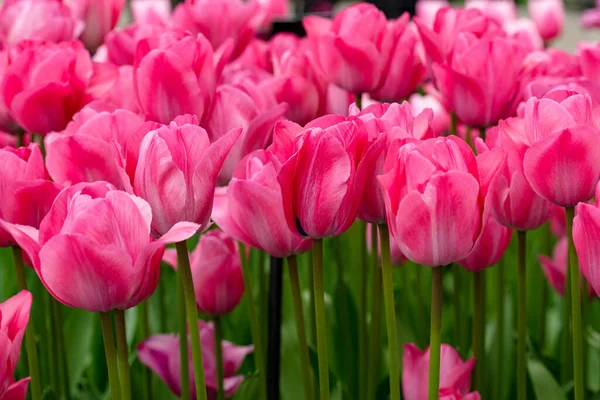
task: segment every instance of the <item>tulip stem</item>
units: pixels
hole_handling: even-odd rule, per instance
[[[115,327],[117,343],[118,360],[121,388],[122,400],[131,400],[131,391],[130,374],[129,359],[127,339],[126,334],[125,315],[123,310],[115,310]]]
[[[366,398],[376,398],[376,393],[378,373],[380,349],[381,310],[382,308],[382,270],[379,263],[377,225],[372,223],[371,228],[372,245],[371,256],[372,272],[371,315],[371,327],[370,334],[371,338],[369,354],[368,375],[368,385]]]
[[[58,343],[56,347],[59,349],[57,356],[56,354],[57,359],[60,359],[61,370],[63,374],[65,394],[67,400],[71,399],[69,376],[68,361],[66,345],[64,334],[61,307],[60,303],[54,298],[50,296],[51,307],[55,322],[56,329],[55,334],[55,339]]]
[[[571,282],[571,310],[572,328],[573,348],[574,386],[575,400],[583,400],[584,396],[583,371],[582,332],[581,307],[581,289],[577,255],[575,251],[573,243],[572,228],[575,211],[573,207],[566,207],[566,230],[568,241],[568,266]]]
[[[58,398],[62,398],[62,381],[60,371],[61,371],[59,358],[60,358],[61,349],[58,337],[61,325],[57,321],[53,304],[53,298],[46,290],[43,296],[44,308],[43,312],[49,316],[48,321],[44,321],[48,325],[42,324],[46,329],[42,331],[41,335],[46,335],[48,340],[45,344],[50,365],[50,374],[51,384]],[[44,365],[44,361],[42,357],[40,357],[41,365]]]
[[[320,395],[320,400],[329,400],[330,396],[329,387],[329,377],[326,330],[326,322],[324,298],[325,293],[324,288],[322,263],[323,249],[323,243],[322,239],[315,239],[313,242],[313,249],[312,253],[313,261],[313,278],[315,301],[315,318],[319,375]]]
[[[150,337],[149,314],[149,304],[148,299],[139,304],[139,311],[141,315],[139,321],[142,333],[143,339]],[[143,380],[143,391],[145,399],[151,399],[152,395],[152,376],[150,368],[145,368],[142,376]]]
[[[527,325],[526,302],[526,289],[527,285],[526,278],[526,231],[517,231],[518,237],[517,243],[518,247],[517,274],[517,284],[518,288],[517,299],[518,308],[517,312],[518,316],[517,367],[517,400],[526,400],[526,345]]]
[[[203,363],[203,357],[202,353],[199,333],[197,308],[189,257],[186,240],[176,243],[176,247],[178,260],[178,269],[181,273],[186,310],[187,319],[191,345],[196,393],[197,400],[207,400],[207,396]]]
[[[114,400],[121,400],[121,390],[119,380],[119,376],[116,351],[115,349],[114,338],[111,316],[109,312],[100,312],[100,317],[103,339],[109,379],[111,399]]]
[[[160,328],[160,332],[167,332],[167,327],[166,316],[167,314],[166,309],[165,288],[163,283],[159,282],[158,288],[159,306]]]
[[[460,275],[461,271],[460,270],[461,266],[456,264],[451,267],[454,286],[453,299],[454,316],[455,330],[455,342],[458,349],[460,353],[464,353],[466,349],[462,349],[463,325],[463,319],[462,317],[463,313],[461,297],[462,297],[462,283]]]
[[[430,352],[428,400],[437,400],[439,397],[440,373],[441,336],[442,305],[443,289],[443,267],[439,266],[432,269],[432,289],[431,312]]]
[[[189,362],[188,340],[185,304],[185,298],[183,288],[183,279],[181,278],[181,274],[179,270],[177,270],[176,285],[178,304],[178,327],[180,339],[180,360],[181,372],[180,376],[181,382],[181,400],[190,400]]]
[[[367,225],[361,221],[358,223],[360,243],[359,244],[361,253],[360,264],[359,298],[358,323],[359,366],[367,366],[367,288],[368,278],[367,274],[368,266],[368,260],[366,234]],[[359,373],[359,398],[367,398],[366,392],[368,383],[368,374],[364,373]]]
[[[293,306],[300,353],[300,359],[303,377],[305,398],[311,400],[314,396],[314,391],[312,381],[312,375],[309,357],[307,337],[305,325],[302,298],[296,255],[292,255],[287,258],[288,264],[288,269],[291,286]]]
[[[505,295],[505,271],[504,258],[502,258],[496,268],[498,273],[497,280],[497,318],[496,335],[495,339],[496,343],[496,363],[497,371],[496,375],[497,379],[494,379],[495,385],[494,389],[495,399],[500,400],[504,398],[502,395],[504,388],[502,380],[503,376],[504,360],[504,333],[505,313],[504,309]]]
[[[270,256],[269,286],[269,294],[268,320],[267,375],[268,399],[273,400],[279,400],[280,396],[281,334],[282,312],[282,297],[283,275],[283,258]]]
[[[379,225],[379,230],[381,246],[382,276],[387,329],[390,370],[390,400],[400,400],[400,374],[399,351],[397,333],[396,321],[395,302],[394,298],[392,268],[390,258],[390,249],[389,234],[387,226],[383,225]]]
[[[33,321],[30,321],[26,329],[25,336],[25,342],[30,378],[30,383],[32,400],[42,400],[42,395],[40,377],[38,356],[36,346],[35,334]],[[27,285],[25,273],[25,268],[21,249],[17,245],[12,247],[14,261],[18,284],[21,290],[27,290]]]
[[[358,109],[361,110],[362,110],[362,93],[359,93],[355,95],[355,103]]]
[[[263,353],[261,327],[259,318],[253,293],[253,288],[250,269],[245,246],[242,242],[239,242],[239,250],[246,296],[247,296],[247,305],[251,326],[251,330],[254,347],[254,352],[256,363],[256,369],[258,370],[260,377],[259,381],[260,383],[259,387],[260,389],[261,399],[267,399],[266,373],[265,375],[266,368]]]
[[[216,361],[217,383],[217,400],[225,400],[224,387],[223,383],[224,381],[223,354],[222,356],[222,342],[223,338],[222,329],[222,322],[220,317],[216,316],[214,319],[214,335],[215,357]]]
[[[473,356],[476,361],[474,373],[474,387],[480,394],[485,395],[485,311],[485,279],[484,270],[473,272],[473,291],[474,295],[473,308]]]
[[[267,277],[265,265],[265,257],[266,253],[260,250],[256,250],[258,252],[258,268],[259,290],[258,303],[259,315],[267,315],[268,311],[268,290]],[[263,349],[268,343],[268,324],[261,324],[261,337]],[[251,254],[254,250],[256,249],[251,249]]]

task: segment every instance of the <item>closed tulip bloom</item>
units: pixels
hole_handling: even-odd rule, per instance
[[[438,11],[445,7],[449,7],[450,5],[447,0],[418,0],[415,9],[417,17],[426,25],[430,27],[434,25],[435,19]]]
[[[129,111],[123,110],[110,111],[106,110],[97,110],[92,107],[87,106],[75,116],[63,132],[49,134],[45,141],[47,153],[46,161],[49,173],[55,181],[67,185],[83,182],[106,181],[123,190],[132,191],[130,179],[127,173],[127,158],[129,147],[139,145],[141,138],[135,138],[144,124],[143,118]]]
[[[389,55],[395,42],[408,22],[408,18],[401,18],[396,21],[387,21],[385,15],[373,5],[365,3],[359,3],[346,8],[331,20],[315,16],[304,17],[303,24],[309,39],[314,43],[314,56],[329,81],[354,94],[374,91],[380,87],[389,69]]]
[[[221,230],[212,230],[201,236],[195,249],[190,255],[190,263],[195,293],[197,307],[200,312],[215,316],[227,314],[233,310],[239,303],[244,293],[244,285],[238,248],[236,241]],[[164,260],[174,268],[177,268],[177,255],[176,250],[170,249],[165,252]]]
[[[193,114],[201,121],[209,107],[214,96],[218,77],[215,62],[216,57],[210,44],[202,35],[195,37],[181,31],[173,30],[160,35],[143,39],[138,43],[134,64],[134,85],[139,101],[140,106],[148,119],[167,124],[180,114]]]
[[[285,257],[306,252],[311,248],[311,242],[303,238],[295,229],[291,230],[285,219],[281,190],[277,177],[281,167],[281,163],[274,154],[265,150],[258,150],[248,155],[239,163],[227,188],[216,189],[212,218],[218,226],[230,236],[255,248],[262,250],[275,257]]]
[[[478,392],[469,393],[471,379],[470,375],[475,365],[475,359],[471,359],[467,361],[463,361],[457,351],[452,346],[445,344],[441,344],[440,367],[440,377],[439,400],[480,400],[480,396]],[[413,344],[404,345],[403,362],[402,387],[404,399],[409,400],[426,400],[428,395],[428,384],[429,358],[430,360],[429,348],[422,352]]]
[[[133,67],[129,65],[123,65],[118,68],[118,76],[113,86],[98,99],[116,109],[121,109],[130,111],[136,114],[143,115],[134,87]]]
[[[508,36],[514,38],[518,41],[520,41],[527,47],[533,51],[544,49],[544,42],[537,29],[536,25],[531,19],[525,18],[518,18],[520,19],[510,20],[504,23],[503,22],[503,27]]]
[[[595,293],[600,293],[600,275],[598,271],[600,249],[599,248],[600,241],[598,240],[600,232],[600,210],[597,203],[593,205],[591,204],[581,203],[576,206],[576,214],[573,223],[573,241],[578,257],[580,270],[583,274]],[[600,188],[596,190],[596,196],[600,195]]]
[[[88,53],[79,42],[63,42],[58,44],[43,42],[27,42],[19,44],[12,55],[1,87],[2,97],[12,116],[22,128],[30,132],[40,134],[46,134],[52,131],[60,131],[64,129],[75,113],[91,100],[90,96],[86,93],[86,88],[93,74],[93,66]]]
[[[442,136],[447,132],[450,126],[450,115],[448,111],[437,94],[438,93],[428,93],[424,95],[416,94],[411,95],[408,100],[412,107],[414,116],[415,115],[419,114],[426,109],[431,109],[433,113],[433,118],[431,125],[435,136]]]
[[[125,0],[105,0],[101,1],[91,0],[66,0],[65,3],[71,8],[73,15],[84,22],[85,27],[79,38],[92,53],[102,44],[105,36],[109,32],[114,28],[119,18],[122,9],[125,4]]]
[[[563,0],[528,0],[527,4],[530,16],[535,23],[542,38],[546,41],[554,39],[562,32],[564,25],[565,13]]]
[[[386,162],[386,174],[378,176],[384,195],[388,224],[391,236],[396,241],[401,251],[412,261],[432,267],[445,265],[464,259],[471,251],[480,232],[481,217],[483,210],[483,199],[480,190],[478,166],[474,154],[464,141],[456,137],[445,137],[426,140],[422,142],[411,141],[402,146],[397,153],[390,153]]]
[[[526,141],[531,146],[526,150],[523,161],[523,166],[525,177],[536,193],[557,205],[563,207],[572,207],[593,197],[596,184],[600,179],[600,133],[593,118],[592,103],[589,96],[563,90],[558,90],[550,93],[541,99],[533,98],[527,101],[524,112]]]
[[[68,41],[77,37],[81,32],[84,25],[71,11],[68,7],[60,1],[52,0],[6,0],[0,11],[0,42],[5,45],[13,45],[28,39],[44,40],[52,42]]]
[[[373,145],[369,145],[368,132],[359,118],[346,118],[335,115],[327,115],[308,124],[295,140],[292,155],[283,165],[278,177],[282,190],[282,195],[286,219],[290,228],[305,236],[315,239],[340,235],[349,228],[356,218],[367,180],[371,176],[386,139],[381,136]]]
[[[106,53],[105,60],[119,66],[124,65],[133,65],[135,61],[135,56],[138,43],[144,39],[158,36],[168,30],[167,26],[162,23],[143,24],[139,23],[134,23],[124,28],[113,30],[106,35],[104,45],[100,48]]]
[[[149,204],[137,197],[115,189],[105,182],[79,184],[63,190],[55,200],[49,212],[40,225],[39,231],[31,227],[0,222],[13,236],[17,243],[28,255],[40,279],[52,296],[65,305],[94,312],[105,312],[115,309],[125,310],[139,304],[153,293],[158,283],[160,263],[166,244],[185,240],[197,232],[199,225],[191,223],[180,223],[158,240],[150,239],[150,226],[152,215]]]
[[[154,335],[138,345],[137,354],[142,364],[154,371],[176,396],[181,396],[181,369],[179,347],[180,336],[163,334],[161,335]],[[239,346],[227,341],[222,341],[222,349],[224,376],[224,390],[227,397],[233,396],[244,379],[244,375],[234,375],[242,364],[246,356],[253,352],[253,346]],[[199,321],[200,336],[207,393],[209,399],[215,399],[217,388],[216,356],[214,352],[214,329],[213,324]],[[193,365],[190,352],[189,360],[190,384],[191,398],[196,398],[196,390],[193,375]]]
[[[16,382],[14,378],[14,372],[19,360],[21,345],[29,319],[32,300],[32,296],[30,292],[26,291],[22,291],[0,304],[0,399],[7,400],[25,400],[29,378],[24,378]]]
[[[478,9],[484,13],[488,17],[501,25],[509,21],[515,20],[517,17],[517,9],[514,0],[465,0],[465,9],[473,8]]]
[[[139,24],[166,24],[169,22],[171,14],[171,2],[168,0],[131,0],[130,5],[133,18],[134,21]]]
[[[215,186],[219,171],[226,157],[241,133],[240,129],[232,130],[211,145],[206,130],[194,124],[173,122],[146,134],[141,144],[138,162],[133,183],[134,193],[148,201],[153,211],[152,228],[153,235],[158,236],[163,235],[177,223],[187,221],[199,224],[201,230],[207,230],[212,209]]]

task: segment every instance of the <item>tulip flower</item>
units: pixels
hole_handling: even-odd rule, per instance
[[[205,130],[195,124],[175,121],[167,126],[163,126],[146,134],[141,144],[133,185],[134,193],[147,200],[153,210],[152,231],[155,236],[163,235],[178,222],[189,221],[200,225],[200,231],[208,228],[217,176],[229,152],[240,135],[242,129],[234,129],[211,144]]]
[[[0,10],[0,42],[5,45],[13,45],[25,40],[31,39],[55,42],[67,41],[76,38],[84,28],[83,22],[75,15],[71,11],[68,6],[59,1],[51,0],[6,0]]]
[[[536,25],[539,32],[544,41],[549,41],[557,37],[562,32],[565,21],[565,13],[563,0],[528,0],[527,4],[530,16]]]
[[[94,312],[105,312],[115,309],[125,310],[138,304],[153,293],[158,283],[161,258],[166,244],[184,240],[196,233],[198,225],[191,223],[179,223],[158,240],[150,240],[150,224],[152,217],[150,206],[142,199],[114,189],[110,184],[103,182],[79,184],[63,190],[57,197],[38,230],[32,227],[12,224],[0,221],[0,225],[10,232],[17,243],[28,255],[40,279],[52,296],[65,305]]]
[[[598,196],[595,204],[591,204],[581,203],[576,206],[576,215],[573,221],[573,241],[579,260],[579,266],[581,271],[595,293],[600,293],[600,282],[597,271],[598,251],[599,243],[597,234],[600,232],[600,211],[599,207]],[[600,184],[596,191],[596,196],[600,195]],[[560,254],[554,258],[560,262]],[[557,247],[556,251],[560,250]]]
[[[427,108],[431,109],[433,113],[433,118],[431,125],[435,136],[442,136],[447,132],[450,126],[450,114],[437,94],[428,92],[426,95],[414,94],[409,97],[408,101],[411,105],[413,110],[413,114],[417,115]]]
[[[407,260],[407,259],[402,253],[395,242],[390,242],[390,260],[393,267],[399,267],[403,265]],[[366,237],[367,250],[370,252],[373,250],[373,238],[372,231],[373,229],[372,224],[367,224]],[[381,258],[381,248],[378,244],[377,252],[380,260]],[[380,244],[379,232],[377,235],[378,242],[376,243]]]
[[[135,61],[135,56],[138,43],[146,38],[158,36],[168,30],[165,24],[160,23],[146,24],[134,23],[122,29],[113,30],[106,35],[104,44],[98,51],[95,57],[103,50],[106,54],[106,61],[107,61],[119,66],[124,65],[133,65]]]
[[[235,308],[241,299],[244,292],[244,285],[237,244],[233,239],[223,232],[218,230],[212,230],[201,237],[195,249],[190,255],[190,262],[198,310],[203,313],[215,316],[227,314]],[[173,248],[166,251],[163,259],[173,267],[177,269],[177,254]]]
[[[306,252],[310,249],[311,243],[305,239],[295,230],[290,229],[285,218],[280,184],[277,180],[277,175],[281,168],[281,162],[270,152],[263,150],[258,150],[248,155],[239,163],[227,188],[223,188],[216,193],[212,216],[216,224],[228,234],[236,239],[256,248],[260,249],[275,257],[285,257]]]
[[[470,385],[470,375],[475,363],[475,359],[471,359],[465,362],[461,358],[457,351],[449,345],[442,344],[441,349],[441,360],[439,394],[439,400],[478,400],[482,397],[476,392],[469,393]],[[422,400],[427,399],[428,387],[428,378],[427,374],[429,367],[430,352],[429,348],[422,352],[413,344],[404,345],[402,384],[403,394],[405,400]]]
[[[426,26],[433,27],[438,11],[443,8],[451,6],[450,5],[447,0],[418,0],[415,7],[416,15]]]
[[[11,115],[21,127],[32,133],[46,134],[52,131],[60,131],[64,129],[75,113],[91,100],[85,90],[93,74],[93,67],[89,55],[80,42],[63,42],[58,44],[43,42],[30,42],[26,41],[17,46],[10,63],[6,70],[4,80],[1,87],[2,97]]]
[[[509,21],[514,21],[517,17],[517,10],[515,2],[512,0],[465,0],[465,7],[467,9],[472,8],[480,10],[484,15],[501,25]]]
[[[0,399],[13,400],[26,400],[27,388],[30,378],[24,378],[15,382],[13,374],[18,363],[21,345],[29,319],[32,300],[32,294],[26,291],[22,291],[0,304]]]
[[[583,11],[580,21],[580,26],[584,28],[594,28],[600,26],[600,1],[595,1],[595,7]]]
[[[375,91],[381,86],[389,70],[391,61],[390,56],[393,47],[408,22],[408,18],[404,17],[388,23],[384,14],[373,5],[366,3],[359,3],[346,8],[330,20],[315,16],[306,17],[303,21],[309,40],[313,42],[315,58],[329,81],[354,94]]]
[[[176,396],[181,396],[181,389],[179,347],[180,337],[173,335],[153,335],[137,346],[137,354],[141,362],[156,373]],[[247,355],[253,351],[253,346],[239,346],[227,341],[223,341],[222,346],[224,370],[224,382],[225,396],[232,397],[245,378],[241,375],[235,375]],[[217,381],[217,374],[215,362],[214,344],[214,331],[213,324],[199,321],[199,329],[200,329],[208,399],[216,399]],[[192,398],[196,398],[196,390],[193,379],[190,379],[190,390]],[[189,371],[193,375],[193,367],[190,356]]]
[[[168,0],[132,0],[130,3],[133,19],[137,23],[142,25],[149,24],[168,24],[171,13],[171,2]]]
[[[122,9],[125,4],[125,0],[106,0],[102,1],[88,0],[66,0],[65,3],[71,8],[73,15],[84,22],[85,28],[81,34],[80,39],[92,53],[103,43],[105,35],[113,29],[117,23]]]

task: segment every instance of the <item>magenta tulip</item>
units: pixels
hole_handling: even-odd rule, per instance
[[[443,266],[463,259],[469,255],[481,230],[481,217],[483,210],[483,199],[480,189],[478,166],[474,154],[464,141],[456,137],[445,137],[426,140],[422,142],[410,141],[399,149],[396,157],[394,153],[389,154],[386,163],[386,174],[378,176],[384,195],[387,217],[391,238],[396,240],[401,251],[412,261],[432,267]]]
[[[600,293],[600,275],[598,272],[598,266],[600,251],[600,241],[598,240],[600,232],[600,211],[598,201],[595,205],[583,203],[578,204],[576,208],[576,215],[573,221],[573,241],[578,257],[580,270],[585,277],[595,293]],[[596,196],[600,195],[600,185],[596,192]]]
[[[55,42],[67,41],[76,38],[82,31],[84,24],[71,11],[67,6],[60,1],[52,0],[5,0],[0,13],[0,42],[5,45],[13,45],[27,39],[44,40]]]
[[[480,395],[476,392],[469,393],[471,380],[470,375],[475,365],[475,359],[471,359],[465,362],[461,358],[457,351],[451,345],[441,344],[439,400],[480,400]],[[403,394],[405,400],[426,400],[428,397],[428,393],[429,348],[422,352],[413,344],[404,345],[403,363],[402,384]]]
[[[65,0],[65,2],[71,9],[74,16],[78,19],[84,21],[85,27],[79,38],[92,53],[102,44],[107,33],[111,31],[115,26],[119,18],[122,9],[125,4],[125,0],[105,0],[101,1],[91,0]]]
[[[177,224],[157,241],[150,238],[150,224],[152,217],[150,206],[144,200],[121,191],[114,190],[113,186],[105,182],[79,184],[63,190],[55,200],[49,212],[40,225],[39,231],[32,227],[5,223],[0,220],[0,224],[11,233],[19,246],[26,252],[43,284],[56,299],[66,305],[94,312],[104,312],[114,309],[125,309],[135,306],[152,294],[158,283],[160,263],[166,244],[185,240],[197,232],[199,225],[187,222]]]
[[[168,335],[153,335],[140,344],[137,349],[138,357],[143,364],[154,371],[177,397],[181,395],[181,369],[179,347],[180,336]],[[253,346],[239,346],[227,341],[223,341],[222,345],[224,376],[224,390],[227,397],[232,397],[245,378],[241,375],[235,375],[247,355],[253,352]],[[214,329],[213,324],[199,321],[200,336],[208,398],[216,399],[217,383],[216,358],[214,351]],[[190,352],[189,361],[190,383],[190,390],[192,398],[196,398],[196,390],[193,375],[193,365]]]
[[[303,238],[297,231],[289,228],[284,213],[281,189],[277,176],[281,168],[281,161],[268,151],[258,150],[247,156],[239,163],[227,188],[218,189],[215,197],[212,218],[221,229],[234,238],[255,248],[260,249],[275,257],[287,257],[294,254],[304,253],[310,249],[311,242]]]
[[[528,11],[533,21],[534,21],[541,36],[546,41],[552,40],[559,35],[563,29],[565,21],[565,13],[563,0],[528,0]]]
[[[562,207],[571,207],[592,197],[597,183],[600,179],[600,134],[593,118],[592,103],[589,96],[562,90],[558,90],[550,93],[541,99],[532,98],[526,103],[524,112],[526,141],[530,146],[525,152],[523,163],[525,177],[536,193],[553,203]]]
[[[228,154],[240,135],[242,129],[234,129],[211,144],[205,130],[195,124],[173,122],[169,125],[161,127],[146,134],[141,144],[139,156],[133,184],[134,193],[148,201],[153,211],[152,228],[153,235],[160,236],[164,234],[179,222],[187,221],[199,224],[201,230],[207,230],[212,209],[215,186],[218,174]]]
[[[335,115],[328,115],[315,120],[306,126],[304,131],[295,139],[292,155],[284,164],[277,178],[281,186],[285,215],[290,229],[298,231],[301,235],[316,239],[339,235],[348,229],[357,216],[362,194],[383,148],[385,137],[381,136],[373,145],[369,146],[368,132],[361,120],[355,117],[347,118]]]
[[[133,67],[129,65],[119,66],[117,71],[118,76],[114,84],[105,94],[98,99],[110,106],[112,106],[116,109],[121,109],[130,111],[136,114],[143,115],[134,87]]]
[[[106,61],[110,62],[116,65],[133,65],[135,61],[135,56],[138,43],[143,40],[150,37],[156,37],[168,30],[167,25],[160,23],[146,24],[134,23],[122,29],[113,30],[106,35],[105,40],[105,45],[98,50],[105,48],[106,57]]]
[[[0,304],[0,399],[5,400],[25,400],[29,378],[24,378],[16,382],[13,375],[19,359],[21,345],[29,319],[32,300],[32,294],[26,291],[22,291]]]

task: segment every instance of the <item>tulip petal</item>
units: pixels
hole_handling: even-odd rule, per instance
[[[600,236],[600,209],[590,205],[581,203],[576,207],[576,215],[573,222],[573,242],[579,258],[579,263],[580,269],[583,274],[596,293],[600,293],[600,270],[597,265],[600,265],[600,250],[598,246],[600,243],[598,239]]]
[[[173,357],[172,354],[179,352],[179,337],[172,335],[153,335],[138,346],[137,351],[140,362],[152,370],[165,382],[172,392],[179,396],[181,392],[180,387],[181,380],[180,375],[179,357]],[[173,362],[174,359],[178,362]]]

